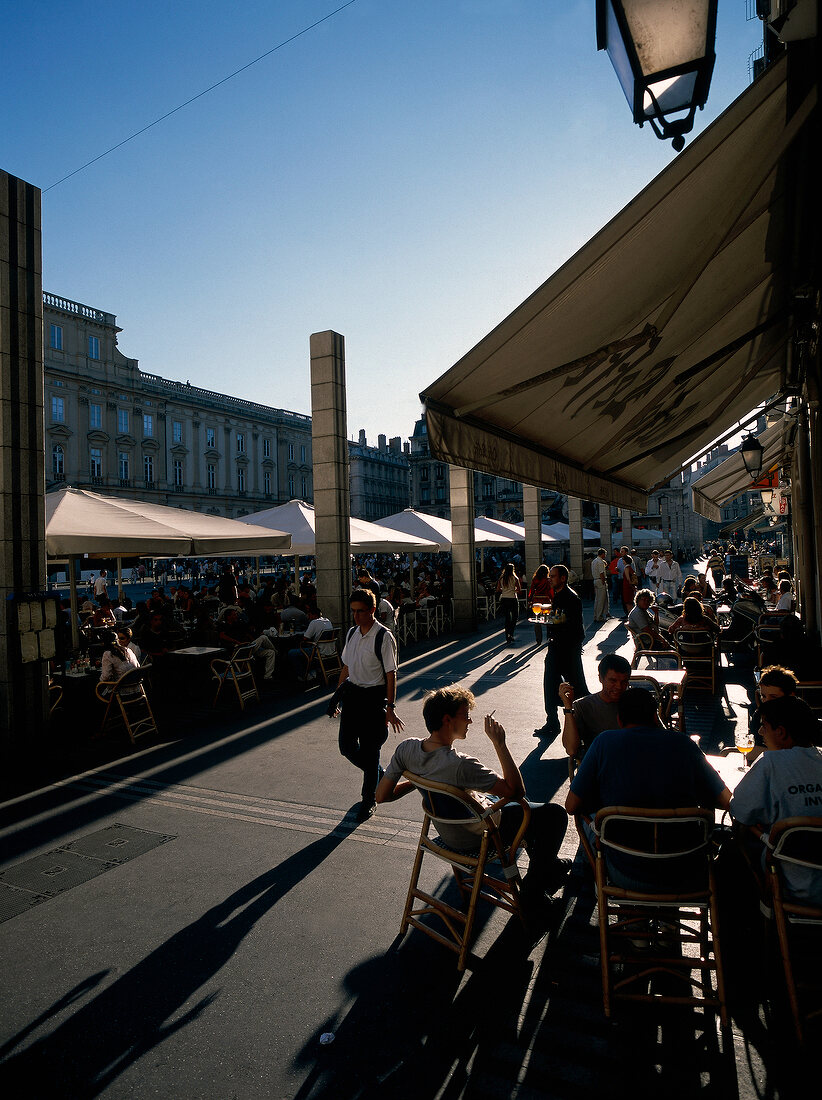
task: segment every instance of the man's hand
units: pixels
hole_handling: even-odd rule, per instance
[[[486,715],[484,721],[484,731],[494,746],[498,748],[504,746],[506,742],[506,733],[504,727],[490,715]]]
[[[396,713],[395,709],[389,707],[386,711],[386,725],[391,725],[394,731],[399,732],[404,729],[404,724]]]
[[[574,687],[569,683],[565,682],[561,682],[558,688],[558,693],[564,708],[570,709],[574,700]]]

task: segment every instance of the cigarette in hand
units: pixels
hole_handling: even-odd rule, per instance
[[[493,717],[496,712],[496,710],[491,711],[486,717],[489,718],[489,719]]]

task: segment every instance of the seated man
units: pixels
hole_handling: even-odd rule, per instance
[[[423,708],[423,716],[429,735],[424,739],[407,739],[399,744],[376,790],[376,803],[394,801],[415,789],[411,783],[400,778],[406,770],[425,778],[501,798],[517,798],[524,794],[523,780],[507,746],[504,728],[489,715],[485,719],[485,731],[496,752],[502,772],[502,777],[476,760],[455,751],[454,742],[465,739],[472,720],[469,713],[475,704],[473,693],[457,685],[428,692]],[[554,804],[531,804],[532,814],[526,837],[530,868],[522,883],[522,901],[535,915],[549,896],[559,889],[570,868],[570,862],[556,858],[567,827],[561,807]],[[475,850],[479,844],[479,828],[473,823],[442,826],[441,839],[456,850]],[[502,808],[498,825],[504,840],[511,841],[521,823],[522,811],[518,804],[511,803]]]
[[[654,605],[652,614],[650,610],[655,594],[649,589],[639,589],[634,598],[634,606],[628,617],[628,627],[635,634],[645,633],[651,635],[652,641],[651,649],[666,649],[670,648],[661,635],[659,625],[659,608]]]
[[[282,609],[280,613],[280,619],[286,632],[293,632],[300,633],[304,631],[308,625],[309,620],[306,614],[299,605],[298,599],[292,595],[288,595],[287,606]]]
[[[251,643],[254,655],[263,658],[265,663],[264,680],[271,681],[274,675],[276,660],[276,648],[269,638],[263,634],[255,638],[253,633],[241,610],[235,606],[228,606],[224,611],[219,628],[219,643],[232,650],[240,645]]]
[[[315,607],[308,610],[308,616],[309,622],[299,646],[288,651],[288,660],[298,681],[307,683],[307,676],[308,662],[316,642],[320,652],[323,656],[333,655],[336,651],[336,644],[333,640],[324,642],[319,641],[322,634],[328,631],[333,631],[333,624],[328,618],[324,617],[319,609]]]
[[[599,809],[608,806],[623,806],[656,809],[700,806],[727,809],[731,800],[731,793],[695,743],[685,734],[661,729],[657,724],[655,696],[642,688],[628,688],[618,702],[619,728],[599,733],[583,760],[572,782],[565,804],[568,813],[594,816]],[[648,879],[648,861],[609,849],[606,860],[611,881],[626,888],[653,889],[681,884],[688,873],[690,859],[662,860],[653,880]]]
[[[138,636],[138,643],[143,653],[151,655],[152,659],[165,656],[169,650],[175,648],[179,643],[183,636],[182,632],[169,627],[162,611],[152,611],[147,625],[142,628]]]
[[[564,724],[562,734],[562,744],[569,757],[581,757],[589,747],[594,738],[605,730],[618,728],[618,702],[628,688],[631,672],[630,664],[627,659],[617,654],[611,653],[604,656],[599,662],[598,675],[602,689],[598,692],[576,700],[573,685],[564,682],[558,687],[564,710]]]
[[[729,808],[735,821],[748,826],[760,842],[767,841],[767,831],[776,821],[789,817],[822,817],[822,750],[818,747],[820,740],[819,723],[808,704],[796,697],[790,695],[765,701],[760,706],[760,732],[767,750],[738,782]],[[822,904],[822,878],[812,869],[788,863],[784,869],[785,884],[793,897],[818,905]],[[754,851],[752,866],[756,873],[764,863],[764,843],[758,843]]]

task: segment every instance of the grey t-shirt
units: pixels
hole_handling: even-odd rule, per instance
[[[637,633],[650,631],[654,628],[655,622],[654,618],[649,612],[642,608],[635,606],[628,615],[628,622],[631,628]]]
[[[423,778],[459,787],[470,792],[487,792],[497,783],[499,776],[475,759],[460,754],[451,747],[442,747],[429,752],[424,750],[420,739],[412,738],[399,743],[386,770],[386,776],[393,780],[399,779],[404,771],[409,771]],[[480,822],[470,821],[465,824],[437,824],[437,830],[444,842],[457,850],[472,850],[478,847],[478,839],[482,832]],[[492,800],[480,798],[481,802],[489,806]]]
[[[604,702],[598,692],[575,700],[573,706],[574,716],[584,751],[588,748],[595,737],[604,730],[620,728],[617,716],[617,704]]]

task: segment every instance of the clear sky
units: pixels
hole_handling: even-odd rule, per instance
[[[594,0],[359,0],[60,185],[60,178],[336,9],[345,0],[73,0],[4,4],[0,78],[7,106],[0,141],[0,167],[43,188],[43,289],[118,315],[120,350],[151,373],[309,414],[309,335],[334,328],[346,338],[349,436],[410,435],[420,410],[418,392],[456,361],[567,259],[676,155],[649,130],[635,126],[607,55],[595,51]],[[747,20],[745,0],[721,0],[712,93],[693,133],[702,131],[748,84],[748,56],[761,42],[761,23]]]

